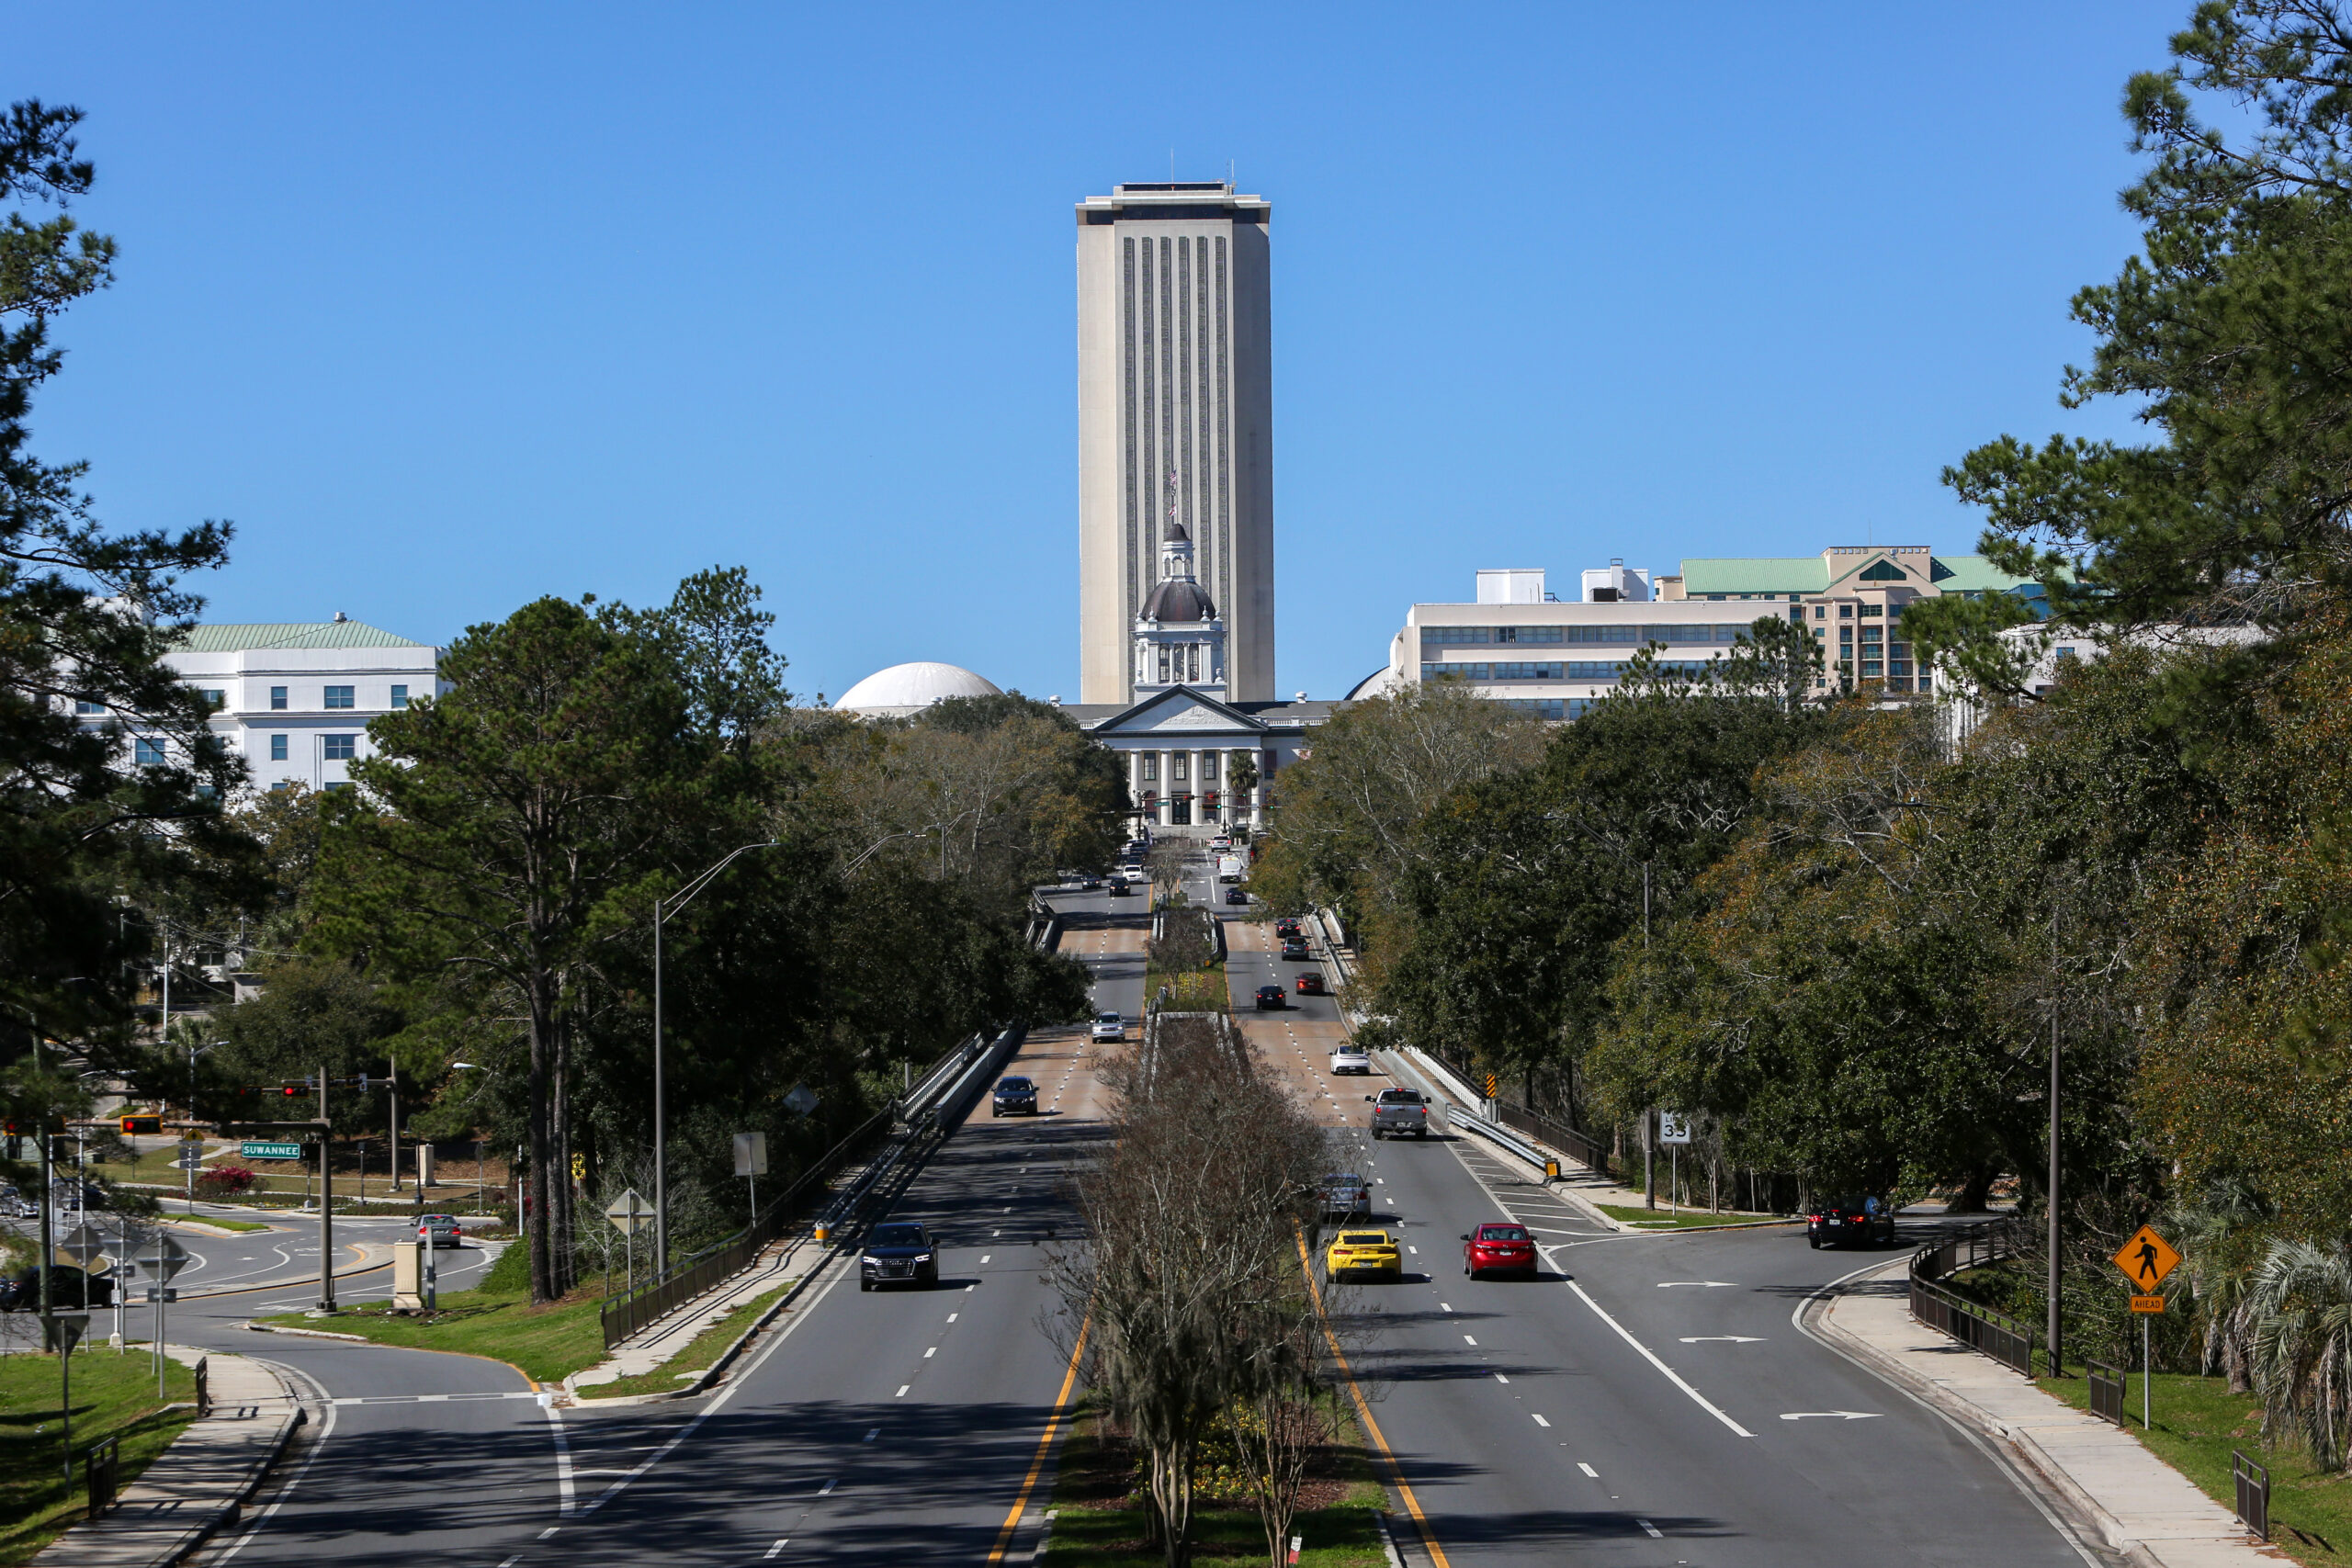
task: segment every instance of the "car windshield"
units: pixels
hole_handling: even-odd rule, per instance
[[[1848,1196],[1837,1199],[1829,1205],[1830,1209],[1839,1212],[1862,1212],[1865,1206],[1865,1201],[1861,1197]]]
[[[878,1225],[872,1234],[870,1245],[882,1247],[921,1247],[926,1244],[924,1235],[921,1225],[898,1224]]]
[[[1105,1012],[1099,1015],[1097,1021],[1103,1023],[1117,1023],[1122,1021],[1122,1015],[1115,1012]]]
[[[1359,1176],[1346,1173],[1329,1175],[1324,1179],[1325,1186],[1332,1188],[1345,1188],[1362,1186],[1363,1182]]]
[[[1422,1103],[1422,1097],[1416,1091],[1402,1089],[1389,1089],[1381,1094],[1379,1103],[1386,1105],[1414,1106]]]
[[[1356,1247],[1375,1247],[1388,1245],[1389,1239],[1385,1233],[1347,1233],[1340,1238],[1342,1245]]]
[[[1001,1080],[998,1088],[1003,1090],[1028,1090],[1033,1087],[1029,1079],[1020,1077],[1007,1077]]]
[[[1530,1239],[1528,1231],[1522,1226],[1500,1224],[1487,1224],[1480,1227],[1480,1238],[1485,1240],[1510,1242],[1525,1242]]]

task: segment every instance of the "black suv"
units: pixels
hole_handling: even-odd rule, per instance
[[[1893,1207],[1887,1198],[1844,1196],[1816,1205],[1808,1216],[1807,1235],[1810,1246],[1817,1249],[1825,1245],[1866,1247],[1894,1244],[1896,1237]]]
[[[1303,938],[1293,937],[1283,942],[1280,953],[1282,960],[1289,962],[1311,962],[1309,949]]]
[[[991,1117],[1010,1114],[1036,1114],[1038,1110],[1037,1092],[1034,1082],[1026,1077],[1009,1076],[1000,1080],[994,1089],[991,1108]]]
[[[1280,984],[1258,987],[1255,993],[1256,1007],[1262,1010],[1284,1010],[1288,1005],[1287,994]]]
[[[75,1267],[57,1266],[50,1269],[52,1308],[79,1310],[113,1304],[115,1281],[107,1273],[88,1273]],[[0,1283],[0,1311],[39,1311],[40,1304],[40,1268],[28,1267]]]
[[[883,1283],[907,1283],[921,1286],[936,1285],[939,1276],[935,1247],[926,1227],[917,1223],[894,1222],[874,1225],[860,1253],[860,1283],[863,1292]]]

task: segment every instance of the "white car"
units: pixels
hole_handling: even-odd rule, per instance
[[[1108,1042],[1124,1042],[1126,1027],[1123,1016],[1116,1012],[1104,1012],[1098,1015],[1091,1027],[1091,1040],[1096,1043]]]
[[[1342,1044],[1332,1051],[1329,1060],[1329,1072],[1335,1076],[1350,1073],[1369,1075],[1372,1069],[1368,1053],[1353,1044]]]

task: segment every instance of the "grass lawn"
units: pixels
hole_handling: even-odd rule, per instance
[[[81,1480],[81,1457],[93,1441],[108,1435],[121,1438],[121,1483],[127,1486],[194,1416],[194,1409],[164,1410],[165,1403],[194,1400],[193,1373],[176,1362],[167,1362],[166,1399],[158,1400],[153,1366],[145,1353],[76,1351],[71,1367],[74,1480],[67,1483],[61,1466],[60,1369],[54,1357],[27,1354],[0,1355],[0,1564],[21,1564],[83,1516],[87,1497]]]
[[[479,1355],[509,1362],[537,1382],[549,1383],[604,1360],[605,1355],[599,1314],[604,1298],[599,1285],[593,1285],[562,1301],[534,1308],[526,1291],[482,1289],[442,1294],[437,1314],[394,1316],[386,1303],[371,1303],[343,1311],[332,1318],[314,1319],[298,1313],[260,1319],[263,1323],[356,1335],[387,1345]]]
[[[278,1228],[267,1223],[236,1220],[209,1215],[193,1216],[196,1223],[216,1228],[237,1232],[260,1232]]]
[[[581,1398],[594,1399],[673,1391],[689,1380],[677,1374],[697,1373],[706,1369],[770,1305],[792,1285],[790,1280],[743,1303],[697,1335],[681,1352],[650,1372],[581,1389]]]
[[[1105,1443],[1094,1415],[1083,1412],[1063,1450],[1052,1503],[1056,1513],[1043,1562],[1049,1568],[1159,1568],[1162,1551],[1144,1540],[1148,1505],[1127,1494],[1134,1482],[1131,1453],[1122,1443]],[[1384,1568],[1386,1561],[1376,1519],[1386,1501],[1359,1446],[1341,1448],[1309,1478],[1305,1506],[1293,1521],[1292,1533],[1303,1538],[1302,1568]],[[1193,1555],[1196,1560],[1266,1562],[1268,1552],[1263,1530],[1253,1506],[1221,1506],[1204,1495],[1193,1515]]]
[[[2142,1375],[2134,1370],[2126,1378],[2124,1428],[2227,1509],[2233,1507],[2233,1449],[2270,1470],[2272,1542],[2295,1562],[2312,1565],[2342,1563],[2352,1550],[2352,1478],[2315,1473],[2299,1446],[2265,1449],[2260,1440],[2260,1401],[2252,1394],[2230,1394],[2225,1379],[2157,1373],[2152,1389],[2154,1427],[2143,1433],[2139,1421],[2143,1393]],[[2087,1382],[2082,1377],[2036,1380],[2039,1386],[2080,1409],[2087,1404]]]
[[[1645,1229],[1688,1228],[1697,1226],[1763,1223],[1774,1220],[1776,1216],[1754,1215],[1727,1212],[1718,1214],[1703,1210],[1682,1209],[1679,1213],[1665,1207],[1653,1211],[1642,1207],[1599,1204],[1600,1211],[1611,1218]]]
[[[1163,984],[1171,989],[1171,998],[1168,1005],[1172,1010],[1206,1011],[1227,1011],[1230,1006],[1226,971],[1221,966],[1202,970],[1170,972],[1155,968],[1148,971],[1144,992],[1147,1003],[1157,998]]]

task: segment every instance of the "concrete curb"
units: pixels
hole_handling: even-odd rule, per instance
[[[282,1325],[265,1325],[249,1319],[238,1325],[251,1331],[372,1345],[383,1343],[364,1336]],[[390,1346],[393,1348],[413,1348],[410,1347]]]
[[[102,1519],[79,1523],[36,1556],[42,1568],[170,1568],[200,1550],[220,1529],[239,1522],[246,1506],[284,1454],[296,1430],[310,1418],[284,1369],[261,1359],[240,1357],[275,1381],[289,1408],[264,1449],[220,1502],[193,1510],[182,1506],[174,1508],[175,1529],[152,1547],[143,1547],[120,1538],[135,1526],[125,1527],[118,1511]],[[186,1438],[186,1430],[125,1492],[143,1483]],[[117,1521],[109,1531],[108,1517]]]

